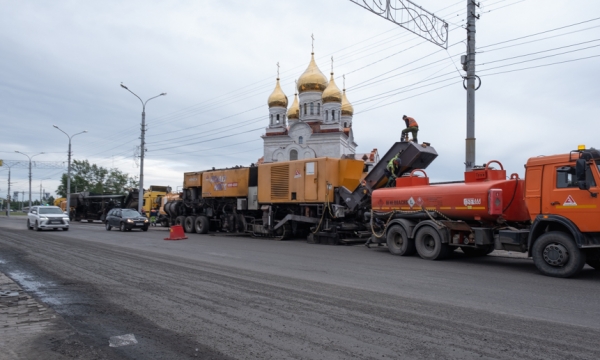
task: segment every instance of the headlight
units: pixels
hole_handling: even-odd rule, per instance
[[[39,218],[44,220],[49,219],[45,216],[39,216]]]
[[[129,223],[132,223],[134,221],[131,219],[127,219],[128,224]]]
[[[144,222],[147,223],[148,221],[148,219],[145,219]]]
[[[65,217],[61,219],[65,222],[68,222],[69,220],[69,218],[67,217]]]

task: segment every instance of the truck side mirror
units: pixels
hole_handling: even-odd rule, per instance
[[[584,190],[589,190],[590,186],[590,184],[586,176],[588,172],[589,166],[586,160],[584,159],[578,159],[576,162],[576,167],[575,165],[577,182],[579,189]]]

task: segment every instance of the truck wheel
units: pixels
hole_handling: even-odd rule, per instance
[[[125,232],[126,230],[126,228],[125,223],[121,222],[120,224],[120,228],[118,229],[122,232]]]
[[[196,217],[194,216],[188,216],[185,218],[184,225],[184,229],[186,233],[194,233],[196,232],[195,227],[195,223]]]
[[[423,259],[432,260],[439,260],[449,256],[450,249],[448,245],[441,242],[441,237],[437,230],[430,226],[423,226],[417,233],[415,239],[416,250]]]
[[[207,217],[205,216],[198,216],[195,220],[194,225],[195,231],[200,234],[204,234],[208,233],[209,227],[209,221]]]
[[[559,277],[565,278],[573,276],[579,273],[585,264],[586,258],[585,254],[577,247],[571,236],[565,233],[556,231],[546,233],[538,238],[535,242],[532,248],[532,255],[534,263],[541,273],[548,276]]]
[[[178,216],[175,220],[175,225],[179,225],[183,227],[185,223],[185,218],[187,217],[183,216]]]
[[[394,225],[388,230],[386,239],[389,252],[395,255],[403,256],[407,256],[412,255],[416,252],[415,243],[414,239],[409,239],[403,227],[398,225]]]
[[[113,228],[112,227],[109,223],[110,222],[106,221],[105,226],[106,230],[109,231]]]
[[[42,230],[39,226],[37,219],[34,224],[34,228],[36,231],[40,231]]]

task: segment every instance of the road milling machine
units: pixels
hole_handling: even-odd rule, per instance
[[[325,157],[263,164],[256,166],[219,169],[185,173],[181,198],[171,200],[164,205],[164,210],[172,224],[181,224],[186,232],[206,233],[210,231],[248,233],[254,236],[272,237],[278,239],[305,238],[312,243],[338,244],[366,240],[371,234],[364,217],[370,210],[370,196],[373,190],[385,186],[390,175],[385,166],[397,154],[401,162],[401,172],[405,173],[417,169],[425,169],[438,155],[429,144],[417,144],[410,142],[397,142],[368,173],[364,173],[365,165],[363,160],[329,158]]]

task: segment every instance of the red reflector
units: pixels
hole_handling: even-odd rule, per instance
[[[491,189],[489,190],[488,199],[488,210],[490,215],[502,215],[503,208],[502,199],[502,189]]]

